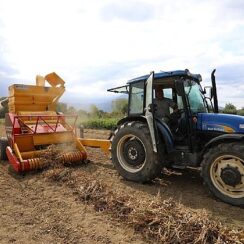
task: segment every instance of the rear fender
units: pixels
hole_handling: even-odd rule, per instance
[[[173,151],[174,147],[174,144],[172,135],[170,130],[167,125],[164,122],[160,120],[160,121],[156,119],[157,132],[157,136],[155,137],[161,136],[163,140],[166,145],[166,149],[168,153],[169,152]],[[119,125],[126,123],[124,122],[140,121],[145,123],[148,124],[147,121],[146,117],[142,116],[134,116],[132,117],[126,117],[120,120],[117,124],[117,126],[121,126]],[[151,137],[152,141],[154,141],[153,140]],[[152,137],[152,135],[150,136]]]
[[[207,143],[205,145],[203,149],[203,153],[205,153],[205,151],[209,148],[221,143],[226,143],[239,141],[240,143],[240,141],[244,142],[244,135],[242,134],[225,134],[218,136],[212,139]]]
[[[122,119],[117,122],[117,126],[121,126],[120,125],[125,123],[126,122],[139,121],[143,122],[147,122],[146,118],[143,116],[129,116],[131,117],[126,117]]]
[[[150,133],[151,141],[153,146],[153,150],[156,154],[157,152],[157,148],[156,141],[154,133],[151,132],[154,131],[154,128],[153,124],[150,124],[149,121],[146,116],[129,116],[131,117],[126,117],[120,120],[117,124],[117,126],[119,126],[127,122],[140,121],[148,125],[148,126]]]
[[[156,123],[158,132],[158,136],[161,136],[163,139],[166,146],[166,149],[168,153],[172,152],[174,148],[174,144],[173,137],[169,128],[166,123],[160,120],[156,120]]]

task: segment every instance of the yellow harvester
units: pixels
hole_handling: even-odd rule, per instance
[[[77,117],[76,115],[64,115],[56,112],[57,103],[59,99],[65,91],[64,80],[55,73],[51,73],[43,77],[38,75],[36,78],[36,85],[31,85],[15,84],[9,87],[9,96],[8,100],[9,112],[5,117],[5,122],[7,139],[6,150],[6,155],[15,172],[21,172],[41,168],[47,164],[42,158],[49,145],[57,145],[60,151],[60,156],[64,162],[74,163],[87,159],[87,152],[84,145],[95,147],[101,147],[107,154],[110,146],[110,141],[106,140],[92,140],[78,138],[75,133],[75,124]],[[46,81],[49,85],[45,86]]]

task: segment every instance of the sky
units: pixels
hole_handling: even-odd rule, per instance
[[[95,101],[105,101],[115,98],[114,94],[106,92],[110,88],[123,85],[130,79],[147,74],[151,71],[165,71],[180,70],[188,68],[192,73],[201,73],[203,80],[202,86],[210,84],[210,77],[212,69],[217,69],[216,78],[218,89],[219,103],[223,106],[227,103],[231,102],[239,108],[244,107],[244,0],[173,0],[143,0],[129,0],[125,1],[95,0],[0,0],[0,96],[7,96],[8,86],[14,83],[34,84],[36,74],[45,75],[54,71],[66,81],[66,92],[62,98],[63,102],[82,104]]]

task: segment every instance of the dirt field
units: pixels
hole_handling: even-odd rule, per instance
[[[49,176],[48,170],[34,173],[30,173],[24,176],[14,177],[8,173],[7,166],[7,162],[0,163],[0,243],[141,243],[156,242],[143,234],[125,221],[123,221],[106,212],[95,210],[93,202],[89,202],[80,201],[76,191],[68,184],[61,182],[63,180],[51,181]],[[138,201],[138,199],[149,205],[154,197],[158,195],[162,202],[170,199],[184,207],[185,211],[196,212],[196,213],[205,211],[209,218],[217,221],[221,221],[224,227],[231,229],[236,229],[243,231],[244,219],[244,209],[238,208],[215,200],[209,195],[207,190],[203,185],[199,172],[191,170],[179,172],[173,172],[149,184],[138,184],[126,181],[121,178],[114,169],[111,163],[99,149],[88,149],[90,163],[86,165],[82,165],[78,167],[64,169],[65,174],[67,173],[77,179],[72,186],[82,184],[84,174],[106,185],[109,190],[117,195],[121,195],[129,197],[131,203]],[[109,131],[85,130],[85,137],[96,138],[107,138]],[[241,244],[243,240],[239,239]]]

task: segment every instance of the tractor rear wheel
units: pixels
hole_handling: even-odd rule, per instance
[[[112,161],[115,167],[121,176],[128,180],[138,182],[145,182],[149,181],[153,179],[160,174],[162,166],[159,162],[157,154],[153,150],[151,139],[148,127],[145,123],[134,121],[136,122],[128,122],[119,127],[114,133],[112,140]]]
[[[3,161],[7,160],[7,158],[6,149],[8,145],[8,141],[7,138],[1,138],[0,141],[0,160],[4,160]]]
[[[238,206],[244,206],[244,145],[237,143],[230,143],[226,144],[220,144],[217,146],[212,148],[205,154],[204,159],[202,165],[202,175],[205,182],[211,192],[218,198],[227,203]]]

